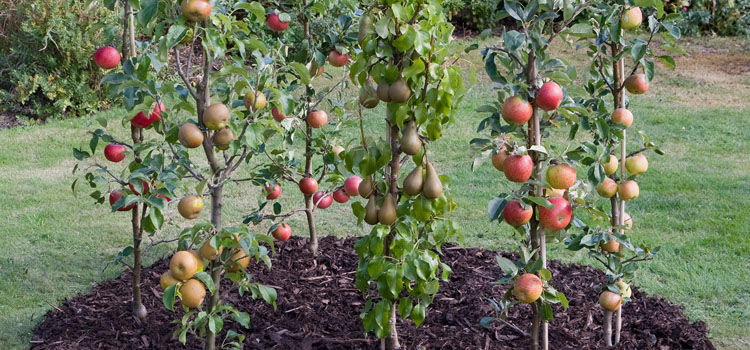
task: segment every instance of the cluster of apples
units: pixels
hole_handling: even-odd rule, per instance
[[[204,263],[203,258],[198,251],[179,251],[174,254],[170,260],[169,269],[162,274],[160,278],[160,285],[163,291],[171,286],[179,283],[179,293],[183,305],[189,308],[196,308],[202,304],[206,295],[206,287],[200,280],[193,278],[195,274],[204,270]]]

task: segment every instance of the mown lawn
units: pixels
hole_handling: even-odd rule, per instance
[[[717,348],[747,349],[750,343],[750,212],[750,42],[724,39],[686,41],[689,56],[679,58],[677,72],[660,71],[648,95],[633,97],[634,128],[643,130],[668,153],[664,156],[649,155],[649,172],[639,178],[642,195],[627,206],[635,221],[634,239],[663,247],[655,261],[644,264],[636,279],[637,286],[684,306],[690,319],[707,321]],[[113,264],[106,265],[130,240],[128,214],[110,213],[105,207],[95,205],[85,192],[71,196],[72,147],[85,145],[85,131],[96,123],[93,116],[74,120],[52,121],[44,125],[0,131],[0,318],[0,343],[4,349],[26,347],[33,328],[45,313],[66,298],[89,289],[94,283],[117,276],[123,269]],[[507,226],[487,222],[486,202],[506,187],[503,177],[487,163],[474,173],[469,169],[472,157],[468,145],[483,114],[473,111],[492,97],[482,70],[478,52],[461,61],[462,66],[477,65],[479,81],[463,103],[455,125],[431,148],[437,169],[453,178],[450,187],[459,206],[454,217],[463,227],[466,245],[511,250],[516,244]],[[322,232],[339,236],[360,234],[361,229],[340,218],[351,216],[349,207],[339,205],[318,213],[318,226]],[[227,190],[226,219],[236,222],[255,204],[258,190],[241,184]],[[552,244],[549,256],[567,261],[589,263],[583,256],[568,253],[561,244]],[[559,53],[580,65],[586,57],[569,47],[557,47]],[[290,207],[300,202],[294,187],[286,185],[282,203]],[[162,246],[147,251],[147,264],[167,254],[170,247]],[[301,215],[291,221],[295,234],[304,235],[306,231]],[[372,129],[380,127],[379,108],[370,114],[366,124]],[[123,111],[113,110],[100,113],[114,123]],[[159,236],[172,236],[176,231],[167,230]],[[468,42],[458,42],[457,51]]]

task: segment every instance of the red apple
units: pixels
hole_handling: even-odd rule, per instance
[[[529,179],[533,170],[533,159],[528,155],[509,155],[505,160],[503,164],[503,169],[506,176],[510,181],[522,183]]]
[[[150,123],[149,124],[160,121],[162,116],[162,114],[161,113],[166,111],[165,105],[160,101],[158,101],[156,105],[154,107],[153,112],[149,114],[149,119]]]
[[[535,102],[538,107],[546,111],[549,111],[557,109],[562,101],[563,96],[563,92],[560,86],[556,82],[550,81],[543,84],[536,94]]]
[[[603,181],[596,186],[597,193],[601,196],[605,198],[610,198],[614,196],[617,192],[618,186],[616,182],[612,178],[606,177]]]
[[[338,188],[333,194],[333,198],[336,202],[341,203],[346,203],[350,198],[348,194],[346,192],[343,187],[342,188]]]
[[[284,120],[287,116],[281,113],[277,107],[275,105],[272,109],[271,113],[275,121],[280,122]]]
[[[533,210],[530,206],[528,209],[524,209],[521,205],[520,200],[510,200],[503,209],[502,214],[505,221],[510,225],[514,227],[521,226],[529,222],[533,215]]]
[[[347,64],[350,58],[348,54],[342,54],[336,50],[334,49],[329,53],[328,58],[328,62],[333,66],[337,67],[341,67]]]
[[[531,118],[533,110],[531,104],[518,95],[515,95],[505,100],[503,104],[501,113],[505,121],[509,123],[522,124],[526,123]]]
[[[575,168],[567,164],[558,164],[548,168],[546,176],[547,181],[552,188],[559,189],[566,189],[574,185],[576,180],[576,172]]]
[[[279,17],[278,14],[274,13],[270,13],[267,17],[266,22],[269,28],[272,30],[276,32],[282,31],[289,27],[289,23],[287,22],[282,22]]]
[[[300,190],[303,194],[309,195],[314,194],[318,187],[318,185],[317,181],[313,178],[309,177],[304,177],[306,178],[301,179],[298,185]]]
[[[512,293],[520,302],[529,304],[535,302],[541,295],[543,291],[543,283],[539,277],[530,273],[525,273],[517,278],[514,283]]]
[[[622,300],[621,296],[608,290],[606,290],[600,294],[599,302],[600,306],[606,311],[612,312],[616,311],[620,308]]]
[[[308,124],[313,128],[319,128],[323,126],[327,123],[328,117],[325,111],[320,110],[316,110],[308,113],[307,120]]]
[[[141,111],[130,121],[132,125],[136,127],[137,128],[145,128],[149,126],[150,126],[153,121],[152,119],[143,112]]]
[[[633,94],[644,94],[649,88],[649,83],[646,78],[645,74],[635,74],[630,76],[625,80],[624,84],[627,91]]]
[[[279,184],[272,185],[274,186],[269,185],[265,187],[265,191],[267,194],[266,199],[269,200],[273,200],[277,198],[281,195],[282,191],[282,190]]]
[[[280,241],[287,241],[291,236],[291,228],[288,224],[282,223],[280,223],[272,233],[272,236],[276,239]]]
[[[119,64],[121,60],[121,56],[118,50],[112,46],[106,46],[98,48],[93,57],[95,63],[100,67],[104,69],[111,69],[115,67]]]
[[[314,194],[313,199],[313,204],[315,204],[318,208],[323,209],[329,208],[333,201],[333,200],[332,196],[321,191],[319,191]]]
[[[618,194],[622,200],[627,201],[637,198],[639,195],[639,187],[637,183],[633,180],[629,180],[620,184],[618,188]]]
[[[498,170],[502,172],[503,170],[503,164],[505,159],[508,156],[507,149],[503,144],[499,149],[495,150],[495,151],[491,157],[491,161],[494,167]]]
[[[359,194],[359,187],[360,183],[364,180],[362,178],[356,175],[352,175],[345,180],[344,185],[343,187],[345,192],[350,196],[358,196]]]
[[[118,200],[119,200],[123,197],[123,193],[120,191],[115,190],[117,191],[114,191],[110,192],[109,198],[109,202],[112,207]],[[119,211],[128,211],[134,208],[135,204],[136,203],[131,203],[130,205],[116,209]]]
[[[632,112],[627,109],[623,108],[616,108],[611,115],[611,119],[612,123],[624,125],[627,128],[631,126],[633,121],[633,116]]]
[[[548,199],[552,204],[554,208],[548,209],[542,206],[538,206],[539,212],[539,220],[542,225],[543,226],[550,231],[558,231],[567,227],[571,220],[572,216],[572,209],[570,203],[565,199],[561,197],[553,197]]]
[[[181,6],[181,10],[184,17],[193,22],[202,22],[206,20],[210,16],[211,10],[211,3],[207,0],[183,0]]]
[[[144,188],[144,193],[148,193],[149,191],[148,183],[146,181],[142,180],[140,180],[142,184],[143,190]],[[134,185],[133,187],[132,183],[130,183],[128,184],[131,191],[136,195],[139,195],[142,194],[135,190]]]
[[[104,150],[104,154],[106,159],[112,162],[119,162],[123,160],[126,156],[125,151],[125,146],[117,144],[108,144]]]

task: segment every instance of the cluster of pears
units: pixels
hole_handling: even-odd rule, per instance
[[[359,93],[359,102],[363,107],[371,109],[376,107],[380,101],[402,103],[408,101],[412,94],[412,92],[407,83],[403,78],[399,78],[390,85],[385,78],[382,78],[375,89],[370,81],[366,81],[361,87]]]

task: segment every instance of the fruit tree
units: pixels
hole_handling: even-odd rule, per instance
[[[360,88],[360,105],[370,109],[383,102],[385,140],[366,136],[362,127],[362,144],[343,153],[346,168],[357,175],[346,180],[344,190],[350,194],[358,193],[368,204],[353,203],[352,208],[359,221],[373,226],[370,232],[354,245],[360,259],[356,275],[356,285],[366,297],[373,285],[377,287],[377,297],[368,298],[361,315],[366,332],[373,332],[383,340],[383,346],[388,349],[400,348],[396,324],[398,317],[411,319],[417,326],[423,322],[427,308],[438,290],[440,279],[446,280],[451,270],[438,256],[442,243],[458,238],[457,226],[445,216],[456,206],[446,191],[448,177],[438,173],[429,149],[429,144],[441,137],[445,127],[453,121],[454,114],[465,90],[461,71],[455,64],[459,57],[451,58],[445,43],[450,41],[453,28],[446,20],[440,7],[435,1],[376,1],[360,19],[358,39],[361,52],[357,53],[350,68],[350,77]],[[399,180],[403,166],[411,167],[413,162],[413,168],[400,185]]]
[[[585,88],[590,97],[579,101],[593,112],[580,126],[591,135],[592,141],[584,145],[589,153],[594,151],[598,160],[589,164],[588,177],[592,185],[596,185],[596,193],[582,199],[577,215],[581,232],[569,237],[566,243],[571,250],[588,249],[590,256],[602,263],[609,277],[608,283],[601,293],[599,303],[605,311],[604,329],[604,343],[609,346],[619,343],[622,320],[622,304],[629,302],[632,294],[627,280],[631,280],[639,262],[652,259],[657,250],[642,244],[636,246],[628,233],[633,226],[633,219],[626,212],[626,203],[637,198],[641,192],[636,179],[648,169],[648,161],[643,152],[652,150],[659,154],[664,154],[640,129],[635,134],[638,147],[628,152],[628,140],[632,130],[645,122],[644,116],[637,116],[629,109],[630,103],[626,94],[639,95],[647,92],[654,73],[654,59],[669,68],[674,68],[675,61],[668,53],[682,53],[676,42],[681,33],[674,23],[680,16],[676,14],[665,16],[662,0],[600,2],[591,12],[592,16],[589,23],[578,23],[567,33],[587,49],[588,56],[592,58]],[[658,34],[662,37],[659,49],[666,54],[657,54],[652,47],[654,38]],[[597,197],[609,199],[609,206],[597,201]],[[649,15],[645,22],[641,7],[647,8]],[[615,331],[612,335],[612,319],[615,312]],[[626,70],[626,60],[632,62]]]

